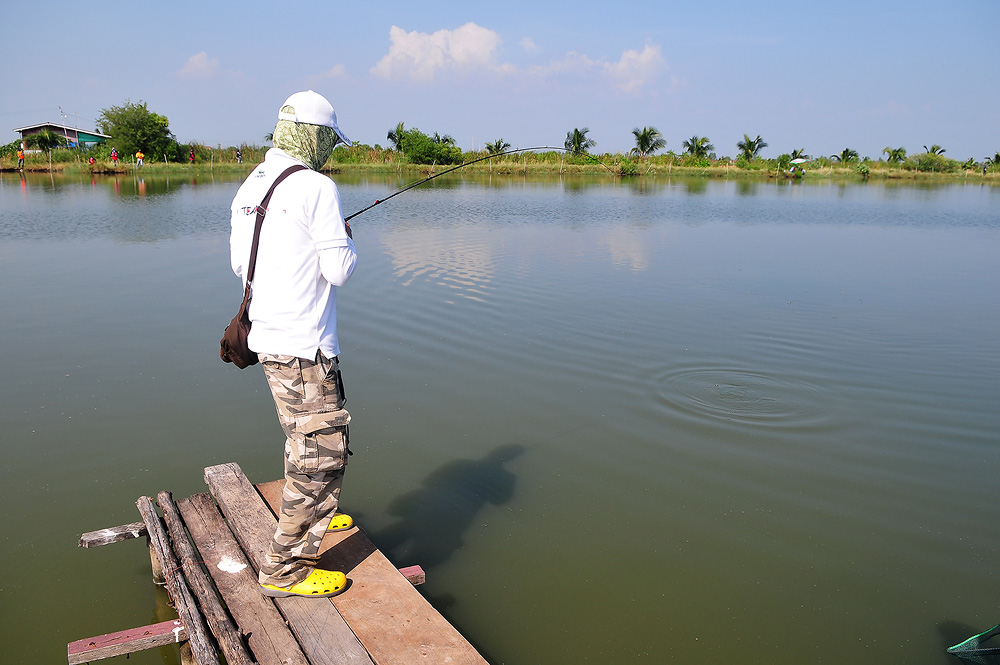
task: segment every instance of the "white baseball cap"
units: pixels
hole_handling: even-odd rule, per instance
[[[286,120],[295,122],[331,127],[346,146],[350,146],[353,144],[338,127],[336,112],[328,100],[318,93],[311,90],[294,93],[283,103],[278,115],[278,120]],[[290,107],[293,112],[283,112],[284,107]]]

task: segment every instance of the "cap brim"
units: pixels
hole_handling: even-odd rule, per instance
[[[346,135],[341,131],[339,127],[335,126],[333,128],[335,132],[343,144],[348,147],[352,147],[353,145],[352,141],[346,137]]]

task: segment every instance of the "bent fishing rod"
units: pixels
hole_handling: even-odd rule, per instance
[[[538,150],[557,150],[567,152],[574,152],[570,149],[551,146],[536,146],[538,147],[521,148],[494,153],[457,165],[413,183],[387,196],[348,216],[344,218],[345,224],[357,216],[396,196],[436,178],[473,164],[505,155]],[[614,174],[615,171],[595,157],[585,153],[580,154],[599,163]]]

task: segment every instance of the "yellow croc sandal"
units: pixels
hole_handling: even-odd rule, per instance
[[[335,514],[328,527],[328,532],[334,532],[343,531],[352,528],[354,524],[352,517],[346,514],[340,513]]]
[[[314,569],[304,580],[287,588],[264,584],[260,584],[262,592],[265,596],[277,598],[293,596],[316,597],[327,597],[335,595],[343,591],[347,584],[347,579],[343,572]]]

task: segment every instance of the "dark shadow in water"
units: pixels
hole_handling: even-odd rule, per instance
[[[958,665],[967,662],[985,665],[995,664],[1000,665],[1000,655],[988,654],[977,658],[971,655],[968,660],[947,653],[947,649],[989,629],[994,625],[974,627],[957,621],[946,620],[938,623],[937,630],[940,639],[941,653],[941,658],[935,661],[943,664]],[[991,640],[983,646],[998,647],[1000,644],[993,644]]]
[[[463,546],[463,535],[485,504],[501,505],[511,499],[517,477],[503,465],[524,453],[524,447],[517,444],[508,444],[494,449],[481,460],[455,460],[436,469],[425,478],[420,488],[396,498],[388,508],[389,514],[399,518],[397,522],[380,531],[370,534],[371,541],[397,565],[418,564],[426,570],[446,561]]]

